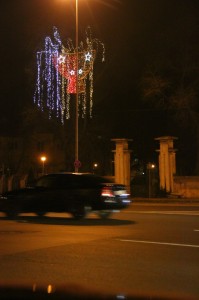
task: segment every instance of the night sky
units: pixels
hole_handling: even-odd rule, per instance
[[[158,58],[163,60],[183,58],[182,52],[186,49],[190,49],[190,56],[197,54],[199,58],[199,0],[79,0],[79,39],[84,40],[86,26],[90,26],[94,36],[104,42],[106,49],[105,63],[96,62],[95,79],[93,123],[105,124],[107,128],[101,127],[101,135],[107,138],[128,138],[133,139],[133,150],[136,155],[147,160],[152,160],[158,155],[154,152],[158,146],[154,140],[155,136],[172,135],[180,137],[177,145],[180,159],[185,155],[185,160],[189,161],[194,157],[195,149],[190,149],[190,144],[194,139],[186,129],[180,128],[170,116],[169,112],[160,108],[156,108],[149,102],[143,100],[143,78],[147,67]],[[0,34],[1,38],[0,59],[0,133],[4,134],[20,127],[21,113],[26,105],[32,102],[36,76],[36,52],[44,47],[44,40],[47,35],[52,37],[53,31],[53,25],[57,27],[63,40],[68,38],[75,39],[75,0],[0,0]],[[199,63],[196,67],[199,73]]]

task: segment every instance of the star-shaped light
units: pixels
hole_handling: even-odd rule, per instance
[[[61,55],[58,57],[58,63],[60,64],[65,62],[65,56]]]
[[[92,56],[89,52],[86,54],[85,55],[85,61],[90,61],[90,60]]]
[[[73,70],[71,70],[70,73],[70,75],[75,75],[75,71]]]
[[[83,73],[83,70],[81,69],[80,68],[78,73],[81,74]]]

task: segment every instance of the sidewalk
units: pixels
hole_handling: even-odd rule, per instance
[[[131,197],[132,201],[132,203],[171,203],[188,204],[194,204],[199,205],[199,198],[167,198],[168,197],[162,198],[153,198],[135,197]]]

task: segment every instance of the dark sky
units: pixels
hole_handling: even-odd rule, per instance
[[[166,59],[168,55],[172,57],[178,57],[182,49],[188,45],[192,48],[199,42],[199,0],[79,0],[79,34],[80,40],[84,38],[85,27],[91,26],[93,35],[105,43],[106,51],[106,59],[104,63],[97,63],[95,74],[94,109],[94,120],[104,121],[111,128],[107,135],[111,137],[131,137],[139,150],[148,147],[151,154],[157,146],[153,140],[156,136],[165,135],[176,135],[176,130],[170,124],[168,127],[168,121],[163,112],[153,110],[152,106],[144,104],[142,97],[142,77],[147,66],[157,57],[161,56]],[[20,123],[19,115],[27,103],[31,102],[35,83],[36,51],[44,47],[44,38],[48,35],[52,37],[53,26],[57,27],[63,40],[69,38],[75,39],[75,0],[0,0],[0,35],[1,39],[0,56],[0,99],[1,133],[4,132],[7,123],[11,129],[16,127],[15,121]]]

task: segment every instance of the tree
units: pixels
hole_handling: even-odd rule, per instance
[[[184,55],[171,60],[172,59],[166,61],[162,59],[154,61],[152,65],[148,66],[143,79],[143,91],[144,99],[148,101],[157,108],[160,109],[165,110],[169,116],[174,120],[177,125],[181,129],[182,137],[185,138],[185,133],[187,130],[196,142],[196,149],[195,158],[196,160],[194,174],[199,174],[199,105],[198,101],[199,95],[199,88],[198,59],[189,53],[183,53]],[[189,149],[193,154],[193,147]],[[182,131],[183,128],[186,131]]]

